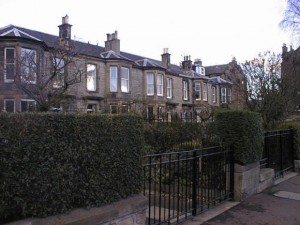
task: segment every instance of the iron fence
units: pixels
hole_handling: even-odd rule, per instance
[[[178,223],[189,218],[190,216],[198,214],[224,201],[232,198],[233,192],[233,166],[232,151],[224,149],[221,147],[212,147],[210,148],[198,149],[187,151],[183,151],[159,154],[148,155],[144,157],[144,195],[148,197],[149,201],[149,207],[147,215],[147,224],[169,224]]]
[[[288,171],[292,171],[294,167],[293,156],[293,134],[292,130],[288,129],[289,130],[283,130],[267,131],[265,132],[264,141],[265,141],[263,155],[262,159],[260,162],[261,168],[273,168],[275,172],[275,178],[282,176]]]

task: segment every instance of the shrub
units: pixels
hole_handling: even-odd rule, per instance
[[[140,192],[142,183],[143,120],[139,117],[134,115],[120,115],[116,116],[98,115],[81,115],[75,114],[71,115],[55,114],[0,114],[0,136],[9,142],[5,145],[0,145],[0,168],[1,172],[0,195],[0,218],[5,218],[4,221],[28,217],[41,217],[65,212],[78,207],[99,207]]]
[[[262,119],[260,115],[256,113],[248,111],[238,110],[229,110],[227,111],[220,111],[216,113],[215,127],[217,131],[220,138],[221,144],[225,147],[229,147],[233,148],[234,152],[234,157],[235,161],[241,164],[247,164],[255,162],[260,160],[262,156],[264,136],[262,124]]]

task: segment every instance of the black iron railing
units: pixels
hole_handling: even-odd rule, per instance
[[[148,197],[149,201],[149,210],[147,216],[147,224],[165,224],[178,223],[192,216],[200,213],[224,201],[232,198],[233,192],[233,167],[232,152],[219,147],[210,147],[212,148],[199,149],[188,151],[184,151],[160,154],[148,155],[144,157],[144,175],[145,179],[144,184],[144,195]]]
[[[265,140],[263,156],[260,162],[261,168],[273,168],[275,172],[275,178],[282,176],[288,171],[292,171],[294,167],[293,156],[293,134],[292,130],[288,129],[286,130],[281,130],[269,131],[265,132],[264,140]]]

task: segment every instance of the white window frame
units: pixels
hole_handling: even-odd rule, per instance
[[[36,82],[36,59],[37,55],[36,50],[31,49],[27,48],[21,48],[21,55],[20,59],[21,63],[21,78],[22,82],[33,84],[37,83]],[[32,57],[33,55],[33,59]]]
[[[156,82],[157,89],[157,96],[163,96],[163,88],[164,78],[163,74],[159,74],[161,73],[157,74],[157,84]]]
[[[227,103],[226,92],[226,87],[221,87],[221,103]]]
[[[183,100],[188,100],[188,81],[183,81]]]
[[[4,112],[8,112],[6,110],[6,102],[11,101],[13,102],[13,109],[14,107],[13,112],[15,112],[16,111],[15,106],[15,100],[13,99],[4,99]]]
[[[118,90],[118,67],[116,66],[110,66],[110,92],[117,92]]]
[[[22,111],[22,102],[28,102],[26,103],[30,102],[33,102],[34,104],[35,110],[36,108],[36,101],[32,99],[21,99],[20,104],[20,111],[23,112],[28,112],[28,110],[24,111]]]
[[[167,83],[166,86],[167,84],[166,90],[167,88],[167,98],[171,99],[172,97],[172,79],[171,78],[167,78]]]
[[[121,92],[128,93],[129,93],[130,89],[129,86],[130,88],[129,84],[130,80],[129,79],[129,68],[125,67],[121,67]]]
[[[6,83],[10,83],[14,81],[14,79],[7,79],[7,74],[6,69],[8,65],[13,65],[13,76],[15,75],[16,63],[15,64],[16,59],[15,61],[16,56],[16,52],[15,48],[11,47],[8,47],[4,49],[4,82]],[[12,64],[11,62],[7,62],[7,50],[13,50],[14,52],[14,58]]]
[[[196,81],[195,84],[195,99],[197,100],[201,100],[201,82],[200,81]],[[198,94],[198,99],[197,97]]]
[[[207,91],[207,83],[203,83],[203,89],[202,87],[203,91],[203,101],[207,101],[208,100]]]
[[[56,68],[55,67],[56,72],[53,84],[53,88],[60,88],[64,86],[64,69],[65,65],[63,64],[65,64],[63,59],[59,58],[54,58],[53,61],[53,63]]]
[[[154,94],[154,73],[152,72],[147,72],[146,78],[147,80],[147,96],[153,96]]]
[[[87,76],[86,85],[87,91],[96,91],[97,89],[97,84],[96,80],[97,76],[97,68],[95,64],[87,64]]]
[[[216,87],[214,86],[212,86],[212,103],[216,103]]]

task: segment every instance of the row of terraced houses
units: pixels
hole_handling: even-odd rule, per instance
[[[36,101],[15,85],[15,73],[19,68],[17,60],[17,56],[31,52],[39,63],[45,63],[48,50],[54,47],[55,43],[72,43],[78,51],[78,57],[84,65],[86,70],[80,81],[69,87],[67,93],[69,97],[67,103],[56,107],[68,112],[95,112],[116,113],[132,111],[138,111],[144,113],[149,117],[165,114],[179,113],[184,116],[201,113],[204,108],[225,106],[231,108],[240,109],[245,107],[245,79],[242,71],[234,58],[227,64],[221,65],[203,66],[201,59],[191,60],[191,56],[185,56],[179,66],[171,63],[171,56],[167,48],[163,49],[160,61],[121,51],[117,31],[108,35],[103,47],[71,39],[71,27],[68,16],[64,16],[62,20],[62,24],[58,26],[58,36],[53,35],[16,26],[10,25],[0,29],[0,110],[8,112],[19,112],[35,110]],[[38,73],[31,77],[33,85],[39,82]]]

